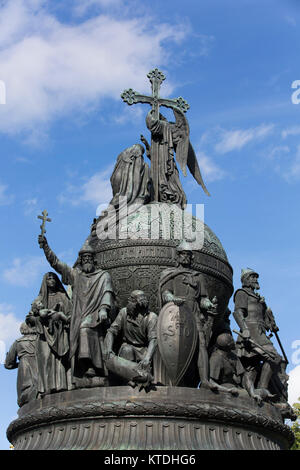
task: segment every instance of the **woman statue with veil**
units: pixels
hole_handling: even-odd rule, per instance
[[[69,346],[69,324],[72,305],[71,301],[57,275],[53,272],[49,272],[44,275],[39,294],[32,305],[32,309],[25,321],[31,325],[35,325],[38,337],[37,338],[36,352],[38,376],[38,395],[42,396],[49,393],[57,391],[67,390],[71,388],[71,375],[70,366],[68,358]]]

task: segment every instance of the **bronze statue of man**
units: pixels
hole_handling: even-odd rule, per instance
[[[183,240],[176,249],[178,262],[178,266],[173,268],[169,268],[163,271],[160,278],[159,289],[160,300],[162,305],[171,302],[178,306],[184,305],[185,309],[191,312],[195,320],[198,338],[198,359],[197,363],[201,385],[214,390],[215,386],[209,382],[209,364],[207,348],[211,337],[214,316],[217,315],[217,300],[215,296],[212,300],[209,299],[204,279],[202,275],[191,267],[193,257],[193,253],[190,244]]]
[[[282,359],[278,353],[267,335],[267,331],[278,331],[272,312],[266,305],[264,297],[260,296],[256,291],[260,288],[258,281],[259,274],[249,268],[242,270],[241,278],[242,288],[238,289],[234,295],[235,309],[233,315],[240,329],[240,333],[237,342],[238,353],[242,363],[246,370],[244,377],[244,385],[250,395],[259,402],[266,398],[274,398],[269,389],[269,382],[273,375],[278,372]]]
[[[108,319],[114,304],[114,294],[111,279],[109,273],[95,267],[95,258],[93,249],[86,243],[79,253],[79,264],[76,268],[72,268],[59,260],[49,246],[45,237],[40,235],[38,240],[41,248],[43,248],[46,257],[52,268],[62,275],[62,283],[72,286],[72,306],[70,328],[70,352],[69,356],[72,361],[72,371],[73,379],[86,377],[106,377],[107,373],[103,359],[102,343],[106,332]],[[107,383],[104,379],[102,383]]]
[[[23,322],[20,327],[21,337],[16,340],[10,348],[6,356],[5,365],[4,363],[6,369],[13,369],[18,368],[17,385],[17,402],[20,407],[37,397],[38,390],[37,375],[36,341],[37,337],[35,328],[30,326]]]
[[[140,372],[146,371],[150,374],[153,355],[157,345],[157,315],[153,312],[149,311],[148,300],[144,292],[140,290],[135,290],[129,295],[127,306],[121,309],[118,315],[108,330],[105,340],[106,358],[108,361],[107,365],[109,369],[111,355],[113,355],[113,349],[115,341],[118,337],[123,339],[117,356],[126,360],[129,362],[121,361],[115,361],[111,364],[115,372],[116,369],[120,376],[127,379],[132,380],[132,370],[135,370],[136,379],[142,380],[138,377]],[[134,364],[129,363],[139,364],[137,369]]]
[[[216,385],[218,390],[224,391],[233,395],[237,395],[242,386],[242,378],[244,371],[244,369],[235,351],[235,343],[232,335],[228,332],[223,332],[217,336],[215,344],[211,353],[209,361],[210,369],[210,381]]]

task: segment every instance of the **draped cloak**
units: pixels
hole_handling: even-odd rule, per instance
[[[36,317],[35,322],[38,335],[36,351],[38,371],[38,392],[42,394],[49,393],[53,391],[60,391],[69,389],[71,385],[70,370],[68,363],[69,339],[69,325],[61,320],[53,321],[51,312],[47,318]],[[47,277],[49,273],[45,273],[37,300],[42,302],[44,309],[63,312],[67,318],[70,318],[72,304],[63,286],[55,272],[50,274],[56,278],[56,292],[50,292],[47,286]]]
[[[29,334],[21,337],[14,342],[6,356],[5,365],[6,369],[13,369],[18,368],[17,384],[18,404],[20,407],[37,397],[37,374],[36,351],[36,341],[37,337],[36,334]]]
[[[76,355],[77,359],[89,359],[95,368],[104,369],[104,365],[100,337],[105,335],[105,331],[99,321],[99,310],[104,307],[111,308],[112,306],[114,295],[111,278],[108,272],[101,270],[97,270],[91,273],[85,273],[77,268],[72,268],[61,262],[59,268],[62,276],[63,283],[72,285],[73,294],[72,299],[73,303],[70,327],[70,359]]]
[[[185,194],[180,181],[179,174],[174,158],[174,153],[176,150],[176,142],[174,141],[173,130],[176,130],[175,124],[170,123],[166,120],[160,119],[154,119],[149,112],[146,121],[147,126],[151,132],[153,141],[158,147],[158,160],[159,158],[158,175],[159,199],[162,202],[171,202],[178,205],[182,208],[184,208],[187,202]],[[155,176],[151,175],[154,181]]]
[[[114,239],[117,225],[121,224],[123,218],[128,216],[136,212],[145,204],[150,201],[151,193],[151,183],[149,166],[145,163],[141,149],[138,153],[137,147],[142,147],[138,143],[121,152],[118,157],[116,164],[110,179],[113,195],[113,197],[109,204],[108,209],[102,212],[96,222],[97,228],[97,236],[102,239],[102,234],[106,234],[105,237]]]
[[[149,172],[149,167],[144,161],[142,154],[138,155],[134,151],[137,145],[133,145],[119,154],[116,164],[110,179],[113,193],[113,200],[109,203],[115,206],[118,204],[118,196],[126,197],[128,206],[137,200],[140,200],[143,205],[149,196],[149,181],[150,177]]]
[[[47,244],[44,249],[47,260],[56,271],[62,275],[62,283],[72,286],[72,306],[70,328],[70,350],[69,357],[71,361],[73,380],[78,363],[82,359],[88,359],[96,369],[101,369],[104,377],[106,371],[104,361],[102,355],[102,345],[103,337],[106,332],[106,327],[99,323],[99,312],[103,307],[110,312],[114,307],[114,293],[111,278],[109,273],[100,269],[90,273],[85,273],[79,267],[73,268],[59,260]]]

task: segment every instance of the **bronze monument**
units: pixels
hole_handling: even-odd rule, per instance
[[[234,317],[241,331],[231,331],[228,303],[233,293],[232,269],[219,239],[200,217],[189,215],[186,210],[187,200],[180,181],[180,171],[186,177],[187,168],[204,191],[209,196],[189,136],[189,125],[185,115],[190,105],[182,98],[164,99],[158,94],[165,75],[155,68],[148,75],[152,89],[152,96],[141,95],[130,88],[122,93],[122,98],[127,104],[144,103],[152,106],[146,117],[146,125],[151,135],[151,143],[141,134],[141,141],[119,152],[111,180],[113,197],[109,205],[91,225],[91,229],[73,267],[60,261],[49,246],[45,234],[45,224],[50,221],[47,211],[43,211],[39,244],[52,268],[61,275],[61,282],[55,273],[46,273],[41,289],[22,325],[22,337],[16,340],[8,353],[5,365],[7,369],[18,368],[18,418],[10,424],[6,434],[15,449],[139,449],[172,450],[223,449],[288,449],[293,443],[293,434],[284,419],[295,419],[287,400],[287,359],[278,336],[278,326],[263,297],[258,294],[258,274],[250,268],[242,271],[242,288],[236,291]],[[172,109],[176,122],[168,122],[160,111],[161,106]],[[267,334],[269,330],[279,340],[280,354]]]

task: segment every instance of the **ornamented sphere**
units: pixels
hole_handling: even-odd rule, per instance
[[[176,266],[177,261],[176,248],[182,239],[189,240],[193,250],[193,258],[192,269],[202,273],[206,281],[209,298],[218,297],[218,312],[222,315],[225,311],[229,300],[233,292],[232,277],[233,272],[221,243],[212,230],[198,218],[187,213],[177,206],[164,203],[152,203],[142,207],[117,225],[117,230],[110,233],[117,233],[114,239],[101,240],[96,236],[91,237],[90,242],[96,253],[97,265],[111,274],[119,307],[126,305],[130,292],[135,289],[144,290],[148,297],[151,310],[158,313],[158,285],[161,272],[168,267]]]

